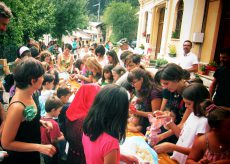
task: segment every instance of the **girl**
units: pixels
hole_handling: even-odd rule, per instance
[[[92,106],[91,107],[89,112],[83,124],[83,131],[84,133],[82,139],[84,150],[85,155],[86,153],[86,163],[89,164],[97,163],[100,164],[104,163],[105,164],[118,164],[121,157],[121,161],[128,162],[123,160],[125,156],[120,157],[119,148],[119,141],[123,141],[125,138],[126,129],[128,114],[128,107],[129,103],[127,91],[123,88],[119,86],[110,84],[101,89],[101,90],[96,97]]]
[[[45,62],[49,64],[49,68],[52,69],[54,68],[54,65],[52,59],[52,55],[49,51],[45,50],[47,51],[42,51],[40,54],[40,60],[41,62]]]
[[[102,86],[107,85],[107,84],[111,84],[113,82],[113,78],[112,73],[113,65],[111,64],[107,65],[105,65],[103,69],[102,78],[100,82],[98,83]]]
[[[113,65],[114,67],[118,65],[119,63],[118,56],[117,58],[117,54],[114,50],[110,50],[106,52],[107,57],[108,61],[108,63]]]
[[[88,57],[90,58],[87,58],[85,65],[87,69],[89,72],[90,73],[86,76],[81,75],[77,75],[77,78],[81,80],[87,81],[89,83],[94,83],[99,82],[97,81],[101,78],[102,72],[102,68],[101,66],[96,59],[97,58],[92,57]]]
[[[124,74],[125,74],[126,71],[122,66],[118,65],[116,66],[112,69],[112,73],[114,81],[114,83]]]
[[[1,141],[2,145],[4,149],[8,150],[9,157],[7,161],[12,164],[20,162],[26,164],[40,164],[40,153],[50,156],[50,157],[54,155],[56,151],[54,146],[50,145],[42,145],[40,138],[40,122],[39,124],[40,114],[38,110],[37,112],[37,107],[32,97],[33,93],[41,87],[43,79],[44,70],[40,62],[32,58],[28,58],[17,65],[14,73],[14,77],[16,84],[16,91],[14,95],[8,108],[7,115],[4,126]]]
[[[101,66],[102,67],[104,67],[107,63],[108,65],[108,61],[106,57],[105,56],[105,49],[103,45],[98,45],[95,51],[96,58],[98,62]]]
[[[167,118],[166,116],[166,121],[169,120],[166,124],[174,133],[177,137],[179,137],[177,142],[176,144],[165,142],[154,147],[157,153],[162,153],[173,152],[173,154],[171,158],[181,164],[184,164],[186,160],[188,154],[190,153],[192,145],[194,141],[195,137],[203,134],[209,130],[207,119],[205,116],[205,110],[202,108],[201,103],[206,99],[210,98],[209,93],[206,87],[201,84],[198,84],[194,83],[186,88],[183,92],[182,96],[185,103],[186,110],[190,110],[192,111],[188,118],[184,124],[183,128],[178,127],[172,120],[170,116]],[[163,138],[158,138],[158,142],[159,141]]]
[[[230,111],[228,110],[222,109],[221,107],[217,107],[213,103],[206,108],[207,110],[208,123],[211,129],[211,130],[204,135],[201,136],[197,138],[196,139],[194,143],[191,151],[189,155],[186,163],[188,164],[203,163],[219,163],[226,164],[230,163],[230,141],[229,143],[230,133],[229,128],[228,128],[230,124]]]

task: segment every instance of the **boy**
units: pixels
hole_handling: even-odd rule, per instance
[[[46,128],[42,127],[40,128],[41,132],[41,140],[42,144],[52,144],[56,147],[57,151],[57,153],[52,157],[48,157],[50,156],[43,155],[45,164],[54,164],[58,163],[58,142],[65,139],[64,138],[62,131],[61,133],[58,123],[53,119],[59,116],[63,104],[60,99],[54,96],[48,98],[45,104],[45,108],[46,112],[45,116],[41,118],[42,120],[51,122],[53,127],[53,129],[48,131]]]
[[[50,74],[46,74],[45,73],[44,78],[42,85],[41,95],[39,97],[39,102],[41,109],[41,116],[44,116],[45,114],[45,105],[46,101],[49,97],[53,96],[55,91],[53,90],[52,89],[54,85],[54,76]]]

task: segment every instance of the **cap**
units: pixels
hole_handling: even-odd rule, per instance
[[[19,53],[20,57],[25,51],[30,51],[30,49],[28,47],[24,46],[23,46],[19,49]]]
[[[126,38],[122,38],[118,43],[119,46],[126,44],[128,44],[128,39]]]

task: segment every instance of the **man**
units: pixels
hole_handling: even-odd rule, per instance
[[[12,15],[10,8],[5,5],[5,3],[1,2],[0,3],[0,31],[6,32],[5,31],[7,30],[7,26],[9,23],[10,21],[10,17],[11,19]]]
[[[196,55],[190,51],[192,47],[192,42],[189,40],[185,40],[183,44],[183,48],[184,52],[183,56],[180,58],[179,65],[184,69],[188,70],[190,72],[197,72],[198,70],[198,59]]]
[[[141,67],[140,63],[141,59],[139,55],[135,54],[131,54],[127,56],[126,55],[125,62],[124,61],[127,72],[120,77],[116,82],[117,85],[121,85],[123,82],[127,80],[128,74],[129,72],[135,68]]]
[[[230,95],[229,97],[230,89],[230,48],[225,48],[227,49],[223,49],[220,53],[220,66],[215,72],[213,76],[214,76],[214,78],[211,85],[210,86],[209,90],[210,94],[213,99],[214,103],[218,106],[230,107]],[[215,91],[216,91],[216,94],[214,95]]]
[[[127,38],[125,38],[121,39],[118,43],[118,44],[120,47],[120,49],[119,49],[117,54],[119,61],[122,67],[123,66],[124,68],[124,64],[123,61],[121,61],[120,57],[123,52],[128,50],[129,51],[133,52],[133,49],[129,46]]]

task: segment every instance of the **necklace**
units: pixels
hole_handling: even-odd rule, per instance
[[[178,98],[180,96],[176,91],[174,94],[174,98]]]

